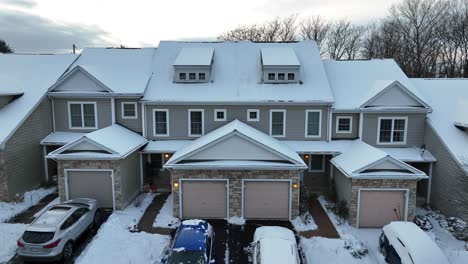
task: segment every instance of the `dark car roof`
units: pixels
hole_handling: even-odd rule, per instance
[[[182,224],[179,229],[174,245],[174,249],[182,249],[182,247],[184,251],[192,251],[205,250],[207,246],[206,240],[207,240],[209,230],[208,229],[208,222],[201,221],[198,225],[188,225]]]

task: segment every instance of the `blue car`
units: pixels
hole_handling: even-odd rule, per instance
[[[214,233],[210,224],[203,220],[187,220],[182,222],[176,234],[167,260],[162,262],[169,264],[187,264],[191,263],[204,264],[211,264],[215,263],[214,256]]]

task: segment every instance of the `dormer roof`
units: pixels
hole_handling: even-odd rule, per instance
[[[213,60],[214,48],[212,47],[183,47],[180,51],[177,57],[174,62],[173,66],[211,66],[212,60]]]
[[[300,67],[300,63],[293,48],[285,47],[265,47],[261,49],[262,65],[265,67]]]

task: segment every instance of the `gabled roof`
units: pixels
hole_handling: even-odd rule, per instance
[[[60,79],[59,83],[50,88],[52,92],[60,86],[60,83],[65,82],[68,77],[73,76],[69,73],[79,67],[101,85],[114,94],[131,95],[135,95],[142,96],[144,93],[149,80],[151,76],[151,65],[156,48],[140,48],[136,49],[118,48],[85,48],[82,52],[79,57],[71,66],[68,72]],[[78,93],[83,91],[77,90]]]
[[[427,176],[423,172],[391,156],[385,152],[366,143],[360,140],[355,140],[351,146],[344,153],[334,158],[330,161],[348,177],[357,178],[386,178],[390,179],[399,178],[403,178],[408,179],[413,178],[424,178]]]
[[[178,55],[174,62],[173,66],[210,66],[213,58],[214,49],[211,47],[186,47],[181,50]]]
[[[468,177],[468,132],[456,127],[454,123],[462,116],[466,117],[468,114],[468,79],[411,79],[425,97],[429,100],[433,110],[428,116],[428,123],[430,124],[452,155],[454,159],[460,166]]]
[[[76,132],[62,131],[55,131],[57,132],[53,132],[41,140],[41,145],[65,145],[69,143],[77,140],[85,135],[85,133]]]
[[[425,101],[417,89],[393,59],[385,59],[381,60],[344,61],[326,60],[323,61],[328,78],[335,97],[335,103],[333,107],[340,110],[356,110],[360,109],[362,105],[386,89],[393,88],[392,84],[398,84],[398,87],[403,87],[408,93],[413,95],[423,102]]]
[[[291,48],[281,47],[277,48],[273,47],[268,47],[264,48],[261,48],[261,53],[263,66],[291,66],[298,67],[301,65],[293,49]]]
[[[116,124],[88,133],[81,137],[52,152],[48,156],[48,158],[61,159],[82,159],[86,160],[101,159],[121,159],[136,151],[147,143],[147,139],[132,131],[117,124]]]
[[[77,57],[76,55],[27,55],[10,54],[6,55],[0,55],[0,93],[15,95],[19,97],[0,109],[0,149],[3,149],[6,142],[46,96],[47,90],[61,76]]]
[[[189,167],[220,168],[233,168],[294,169],[303,169],[308,168],[296,152],[285,144],[278,140],[265,134],[264,133],[237,120],[235,120],[203,136],[183,147],[172,156],[167,162],[164,167],[169,168],[185,168]],[[218,150],[214,154],[207,151],[216,147],[217,145],[221,145],[223,150]],[[236,148],[236,144],[244,144],[252,149],[246,150],[246,147]],[[234,142],[231,148],[221,144],[226,143]]]
[[[333,97],[316,44],[312,41],[306,41],[295,43],[263,43],[241,42],[178,42],[162,41],[157,49],[153,66],[153,76],[149,84],[143,100],[158,103],[258,103],[294,103],[325,104],[334,102]],[[288,48],[294,51],[301,65],[299,72],[299,82],[282,84],[263,83],[262,76],[261,48]],[[174,82],[174,69],[173,65],[180,51],[185,48],[213,48],[214,52],[210,82],[198,83],[180,83]]]

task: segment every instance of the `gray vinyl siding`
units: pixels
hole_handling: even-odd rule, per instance
[[[427,148],[435,157],[438,161],[433,164],[431,197],[431,204],[436,208],[442,211],[445,215],[462,217],[466,221],[468,221],[468,176],[465,175],[461,168],[440,138],[429,124],[427,123],[425,140]]]
[[[61,98],[53,98],[54,102],[55,122],[56,131],[66,131],[85,132],[89,132],[94,130],[92,129],[69,129],[69,115],[68,102],[96,102],[97,114],[97,121],[98,129],[106,127],[112,125],[112,114],[111,99],[107,98],[104,99],[100,98]]]
[[[134,199],[135,195],[139,193],[141,184],[140,179],[141,179],[140,170],[140,158],[138,152],[134,152],[134,153],[130,155],[126,158],[120,162],[121,184],[120,182],[122,198],[121,200],[122,202],[122,208],[124,208]]]
[[[188,137],[188,109],[204,109],[204,133],[206,134],[236,119],[237,119],[269,135],[270,131],[270,110],[277,109],[286,109],[286,133],[285,137],[276,137],[281,140],[327,140],[328,107],[324,106],[322,107],[316,106],[312,107],[302,106],[213,106],[165,106],[147,105],[146,110],[147,134],[148,139],[156,139],[161,140],[176,139],[180,140],[185,139],[194,139],[197,137]],[[305,138],[305,112],[307,108],[313,110],[322,109],[322,117],[321,138]],[[153,137],[153,109],[169,109],[169,137]],[[260,121],[247,121],[247,109],[260,109]],[[214,109],[226,109],[226,121],[214,121]]]
[[[138,99],[115,99],[115,106],[116,122],[121,125],[129,129],[141,134],[142,132],[142,120],[141,109],[141,105],[138,101]],[[135,119],[123,118],[122,115],[122,102],[126,102],[137,103],[137,118]]]
[[[40,141],[53,131],[52,120],[51,101],[46,97],[34,111],[18,129],[14,134],[7,142],[5,148],[5,163],[6,173],[8,180],[8,193],[11,199],[18,193],[22,193],[37,187],[45,180],[43,147],[40,145]]]
[[[357,139],[359,136],[359,119],[360,115],[355,113],[333,113],[332,116],[332,139]],[[341,117],[352,117],[352,128],[351,133],[336,133],[336,121],[338,116]]]
[[[363,122],[363,136],[362,140],[367,143],[374,146],[383,147],[408,147],[415,146],[420,147],[424,142],[426,115],[425,113],[409,113],[405,114],[399,113],[364,113]],[[378,118],[381,117],[408,117],[407,137],[406,144],[384,145],[377,144]]]
[[[336,191],[336,193],[338,201],[346,201],[348,206],[352,205],[351,204],[352,190],[352,183],[351,179],[346,177],[338,168],[334,167],[333,168],[333,177],[335,185]]]

